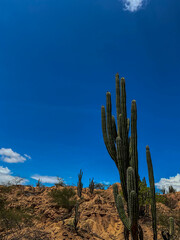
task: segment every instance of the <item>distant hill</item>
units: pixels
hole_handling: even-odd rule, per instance
[[[1,210],[0,223],[0,239],[9,240],[25,240],[23,239],[39,240],[43,239],[46,240],[50,239],[55,240],[76,240],[85,239],[96,240],[100,239],[109,240],[123,240],[123,225],[117,213],[114,202],[112,186],[105,190],[95,190],[93,195],[91,195],[88,188],[84,188],[82,194],[79,207],[80,216],[77,233],[73,228],[73,221],[75,212],[73,207],[71,211],[57,206],[49,195],[49,193],[57,187],[42,187],[20,186],[9,186],[11,187],[0,186],[0,208],[6,209],[7,213]],[[180,227],[180,192],[170,194],[162,195],[162,201],[157,203],[158,235],[158,240],[162,239],[161,232],[162,229],[167,229],[168,225],[167,219],[171,216],[173,216],[175,220],[176,235],[178,236]],[[151,224],[151,215],[149,210],[146,215],[140,218],[140,223],[144,232],[144,240],[153,240]],[[76,187],[67,187],[73,189],[76,193]],[[58,187],[61,191],[64,187]],[[120,184],[117,185],[120,189]]]

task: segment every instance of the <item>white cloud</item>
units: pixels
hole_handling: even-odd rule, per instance
[[[180,174],[175,175],[177,176],[171,177],[169,179],[165,178],[161,178],[159,182],[155,184],[158,189],[162,189],[165,188],[165,189],[168,193],[169,186],[174,186],[172,187],[178,191],[180,191]]]
[[[20,154],[15,152],[10,148],[1,148],[0,151],[0,157],[2,161],[9,163],[16,163],[20,162],[22,163],[28,159],[26,158],[31,159],[31,157],[29,155],[25,154],[23,155],[25,156],[20,155]]]
[[[7,167],[3,168],[4,167],[0,166],[0,175],[5,174],[11,174],[11,172]]]
[[[0,185],[6,185],[10,184],[8,185],[12,184],[14,185],[19,184],[23,184],[27,182],[29,181],[25,179],[20,177],[14,176],[12,176],[12,172],[6,167],[5,168],[1,166],[0,167]]]
[[[53,176],[43,176],[36,174],[32,176],[31,177],[31,178],[37,180],[38,181],[39,180],[43,183],[50,183],[51,184],[58,183],[58,181],[57,177]]]
[[[31,156],[30,156],[26,154],[24,154],[25,157],[29,159],[31,159]]]
[[[143,7],[143,6],[145,2],[145,0],[122,0],[124,4],[125,9],[124,7],[124,9],[130,11],[130,12],[134,12],[138,10]]]

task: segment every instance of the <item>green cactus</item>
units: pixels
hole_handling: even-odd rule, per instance
[[[155,189],[154,179],[153,168],[151,158],[151,156],[149,146],[146,146],[146,154],[148,169],[149,178],[150,186],[150,193],[151,207],[152,221],[153,235],[153,239],[156,240],[157,240],[157,231],[156,214],[156,206]]]
[[[79,221],[80,213],[79,211],[78,213],[79,208],[79,204],[78,202],[75,206],[75,214],[73,222],[73,225],[76,232],[77,232],[77,228],[78,230],[77,226]]]
[[[131,104],[131,137],[127,136],[129,135],[130,120],[127,118],[126,101],[125,79],[121,77],[121,83],[119,80],[119,76],[120,75],[116,74],[116,101],[117,123],[117,129],[116,126],[115,119],[112,114],[111,101],[111,96],[110,92],[106,92],[106,112],[104,106],[101,107],[102,130],[104,142],[108,152],[110,156],[114,161],[118,169],[120,176],[121,185],[124,198],[127,205],[127,214],[125,213],[124,206],[122,198],[120,194],[118,194],[118,189],[116,185],[113,186],[114,197],[118,213],[123,223],[125,228],[124,235],[125,239],[129,239],[129,232],[131,232],[131,236],[132,240],[143,240],[143,232],[141,227],[138,223],[139,213],[138,190],[139,175],[138,172],[138,162],[137,139],[137,111],[136,102],[134,99]],[[151,189],[152,207],[153,228],[154,234],[154,240],[157,240],[156,219],[156,210],[155,193],[153,172],[151,159],[150,157],[150,153],[147,148],[147,158],[150,182]]]
[[[127,217],[124,208],[124,206],[122,198],[120,194],[118,194],[118,189],[116,184],[114,184],[113,189],[114,196],[119,216],[121,219],[126,229],[131,232],[132,239],[135,240],[137,239],[138,240],[138,214],[137,197],[135,181],[135,173],[133,168],[131,167],[130,166],[127,170],[127,182],[128,202],[128,215]]]
[[[91,181],[90,179],[89,188],[91,195],[93,194],[95,185],[94,180],[93,178]]]
[[[117,122],[117,129],[116,126],[115,119],[112,115],[111,100],[111,96],[110,92],[107,92],[106,97],[106,113],[103,105],[101,109],[102,121],[102,129],[104,141],[109,154],[114,161],[119,171],[123,195],[127,205],[127,216],[126,216],[121,196],[118,193],[117,186],[114,187],[114,196],[118,212],[120,217],[124,224],[125,228],[125,232],[127,233],[127,230],[131,232],[132,239],[138,239],[138,165],[137,142],[137,118],[136,101],[134,100],[132,101],[131,114],[131,138],[128,137],[130,124],[130,120],[127,118],[126,101],[125,79],[121,77],[121,83],[119,80],[119,76],[120,75],[116,74],[116,100]]]
[[[170,236],[173,236],[174,234],[174,219],[175,218],[171,217],[169,219],[169,232]]]
[[[81,198],[83,185],[81,179],[82,181],[82,177],[83,173],[81,169],[79,175],[78,173],[78,177],[79,181],[78,179],[77,189],[77,193],[79,197],[80,198]]]

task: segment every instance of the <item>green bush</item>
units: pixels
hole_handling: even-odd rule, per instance
[[[0,187],[0,192],[1,194],[6,193],[11,193],[12,191],[16,186],[6,186],[4,185]]]
[[[159,212],[158,211],[157,217],[157,221],[158,225],[162,226],[163,227],[168,229],[169,225],[169,221],[167,220],[169,220],[169,216],[161,213]]]
[[[68,188],[66,187],[61,190],[55,189],[54,189],[49,193],[50,197],[51,195],[52,201],[56,203],[58,207],[60,207],[68,209],[69,211],[72,210],[72,209],[75,205],[77,201],[75,197],[76,193],[72,188]]]
[[[158,193],[156,193],[156,200],[157,204],[158,202],[166,205],[167,203],[167,197]]]
[[[22,212],[21,210],[13,209],[3,209],[0,213],[0,223],[1,227],[5,228],[6,229],[11,229],[16,227],[20,227],[18,228],[21,229],[21,225],[25,222],[26,224],[29,223],[29,224],[31,223],[30,218],[31,220],[31,216]]]
[[[6,200],[1,196],[0,197],[0,226],[3,228],[7,230],[17,227],[19,227],[20,230],[23,223],[30,224],[31,224],[31,216],[28,214],[27,214],[21,210],[17,209],[13,209],[9,208],[8,207]]]

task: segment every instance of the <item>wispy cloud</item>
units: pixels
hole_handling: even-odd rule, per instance
[[[110,185],[110,182],[106,181],[102,181],[101,183],[106,185]]]
[[[58,178],[54,176],[43,176],[36,174],[30,177],[33,179],[34,179],[38,181],[39,180],[43,183],[50,183],[51,184],[58,183]]]
[[[31,157],[29,156],[30,155],[24,154],[24,156],[20,155],[20,154],[15,152],[10,148],[1,148],[0,151],[0,159],[5,162],[10,163],[17,163],[21,162],[22,163],[26,161],[28,159],[26,158],[31,159]]]
[[[146,0],[122,0],[124,4],[124,10],[127,10],[131,12],[134,12],[142,8],[145,3]]]
[[[30,156],[26,154],[24,154],[25,157],[29,159],[31,159],[31,156]]]
[[[177,174],[176,176],[168,178],[161,178],[159,182],[155,184],[158,189],[162,189],[164,188],[168,193],[169,186],[174,186],[172,187],[178,191],[180,191],[180,174]]]
[[[10,170],[9,168],[0,166],[0,185],[15,184],[13,185],[18,184],[23,184],[27,182],[28,182],[28,180],[17,176],[13,176],[12,174],[13,174]]]

